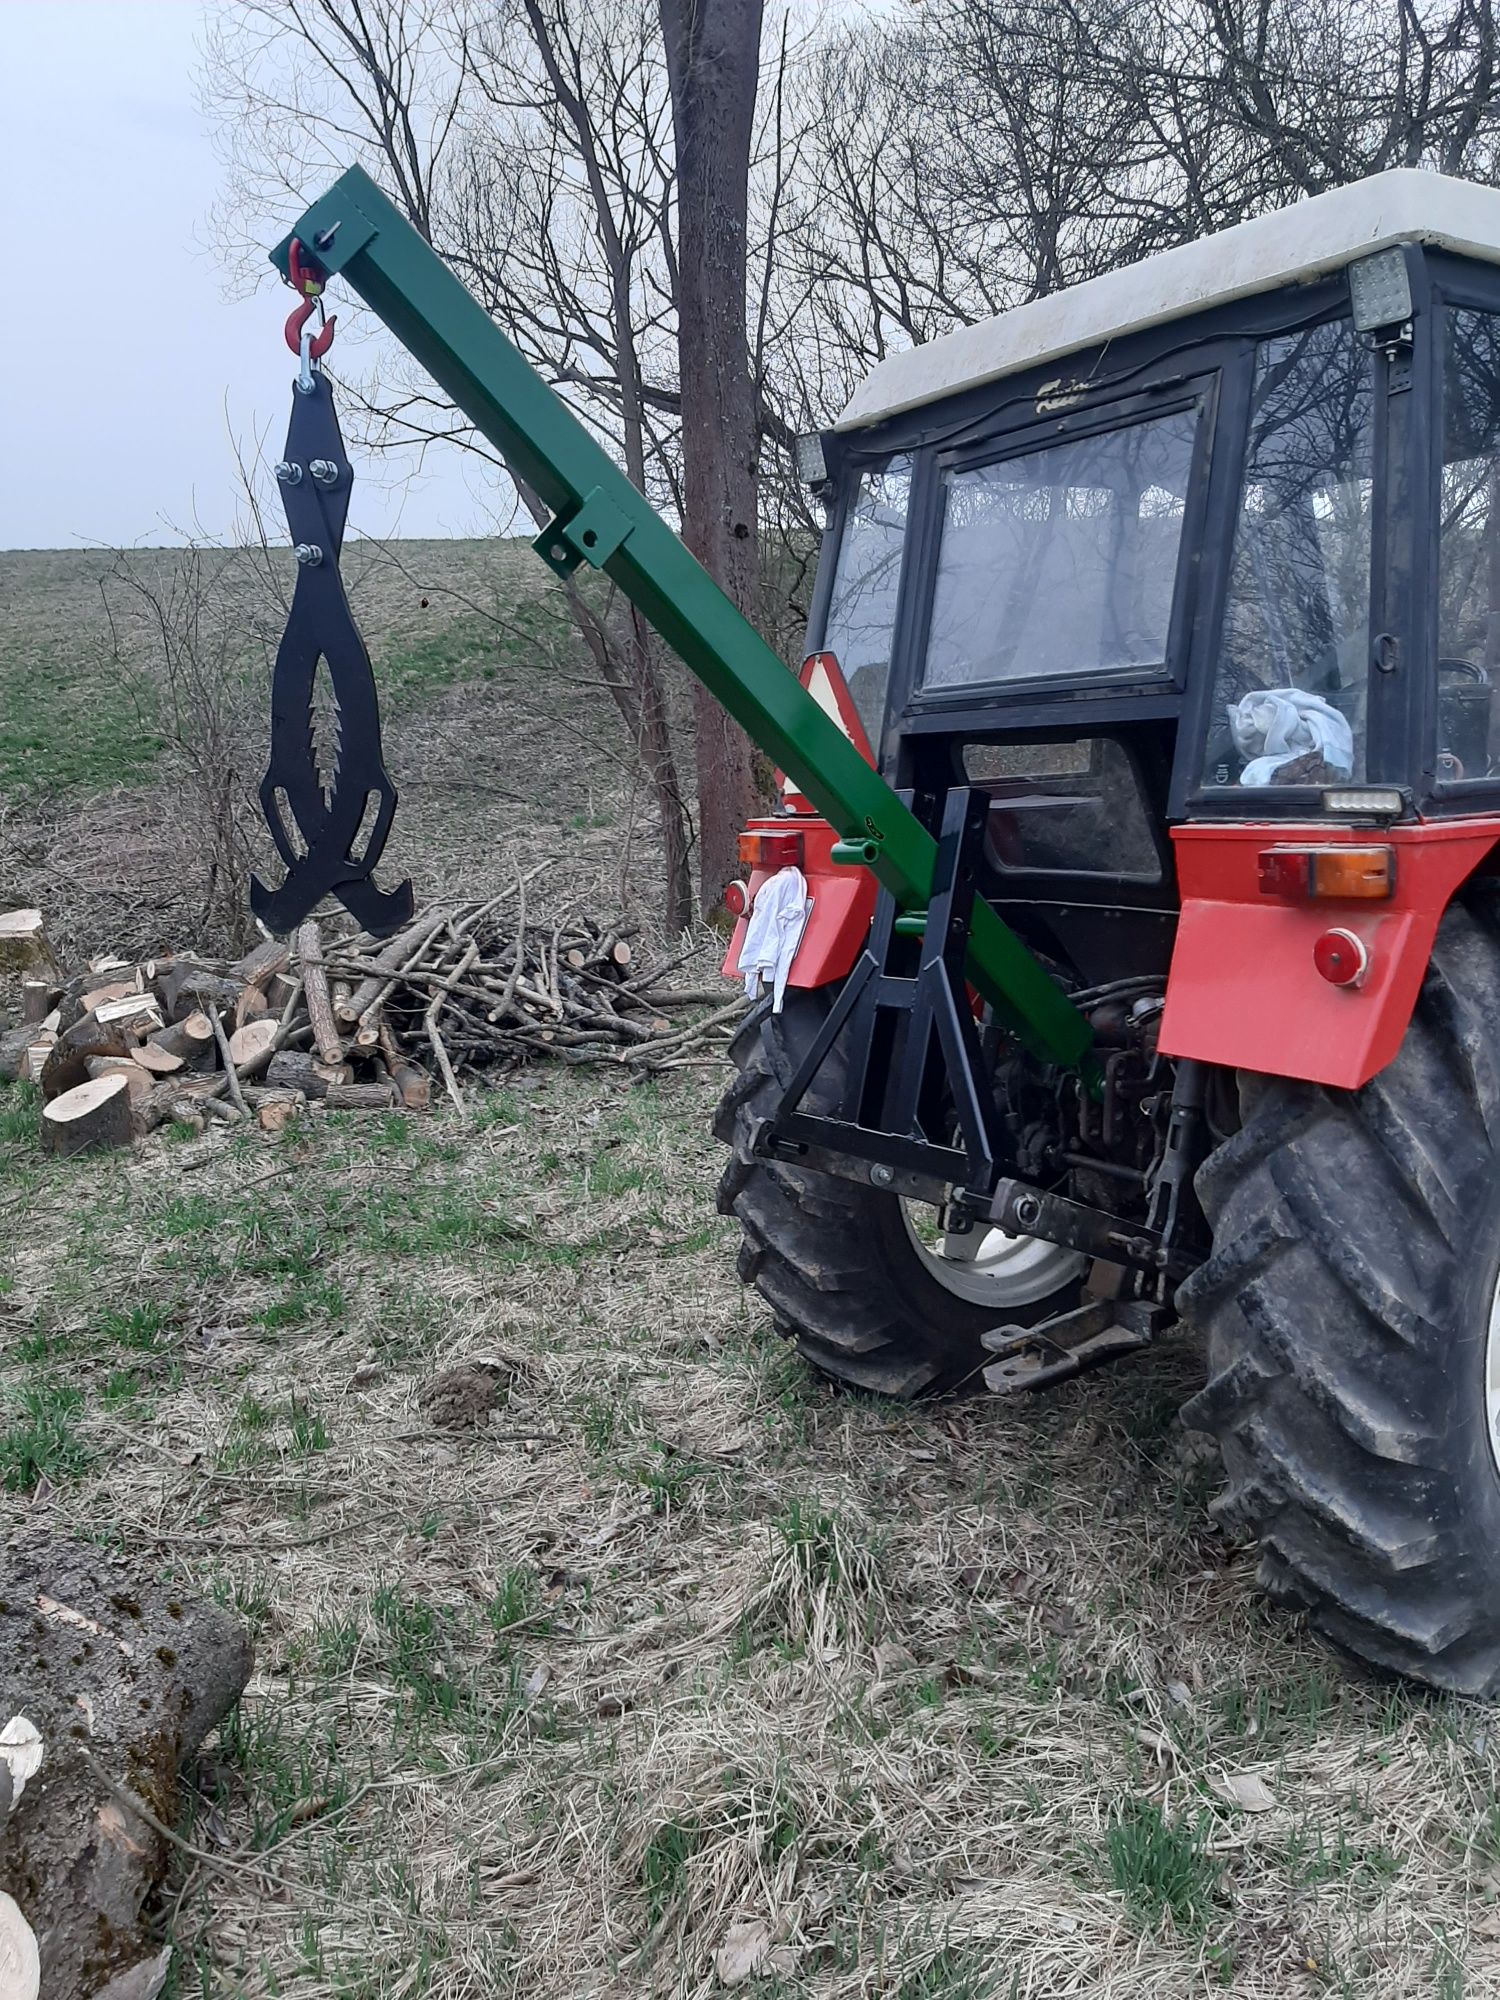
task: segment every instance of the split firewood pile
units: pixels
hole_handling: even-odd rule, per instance
[[[42,1143],[58,1156],[118,1145],[169,1122],[201,1130],[211,1122],[253,1122],[275,1132],[314,1103],[333,1110],[427,1110],[436,1081],[463,1114],[462,1074],[548,1055],[571,1063],[604,1061],[645,1073],[695,1062],[723,1046],[744,1003],[666,982],[692,953],[664,962],[640,962],[627,932],[606,930],[583,915],[528,922],[524,878],[511,893],[482,904],[433,906],[396,938],[326,937],[316,921],[303,924],[290,941],[269,940],[233,964],[172,955],[134,962],[102,957],[69,977],[56,965],[37,911],[0,913],[0,969],[20,978],[21,1023],[0,1036],[0,1077],[30,1079],[42,1090]]]

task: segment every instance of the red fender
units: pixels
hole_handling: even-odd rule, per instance
[[[1163,1053],[1348,1089],[1358,1088],[1394,1059],[1407,1030],[1442,915],[1457,888],[1492,854],[1500,840],[1500,815],[1383,828],[1331,827],[1325,824],[1189,825],[1172,828],[1182,902],[1159,1039]],[[1262,891],[1258,859],[1264,849],[1298,844],[1384,846],[1394,850],[1394,889],[1386,900],[1292,900]],[[1331,929],[1352,933],[1368,956],[1368,970],[1359,985],[1332,985],[1314,965],[1314,947]]]
[[[747,832],[798,833],[803,841],[801,866],[813,905],[787,981],[791,988],[814,988],[842,980],[852,968],[868,936],[873,920],[879,886],[867,868],[833,865],[828,856],[838,834],[829,822],[812,814],[751,820]],[[746,928],[745,917],[738,919],[722,968],[726,976],[735,977]],[[773,871],[759,868],[749,876],[750,902]]]

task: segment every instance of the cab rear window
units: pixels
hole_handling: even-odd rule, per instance
[[[923,681],[929,690],[1165,668],[1199,414],[1190,407],[1099,433],[1074,437],[996,462],[951,471],[945,476],[940,543]]]

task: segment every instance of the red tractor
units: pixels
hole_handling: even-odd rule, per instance
[[[1204,1336],[1209,1380],[1184,1417],[1219,1440],[1229,1476],[1223,1514],[1258,1541],[1264,1584],[1349,1652],[1445,1689],[1500,1692],[1500,721],[1500,192],[1404,171],[1341,189],[884,360],[806,457],[829,516],[804,677],[939,841],[939,865],[925,915],[905,914],[803,799],[747,831],[745,904],[771,892],[779,918],[755,953],[785,998],[764,997],[741,1032],[717,1130],[733,1150],[719,1196],[744,1229],[741,1269],[807,1360],[838,1381],[908,1398],[982,1381],[1004,1392],[1047,1385],[1143,1345],[1176,1314]],[[964,982],[963,939],[980,900],[1039,958],[1093,1029],[1094,1069],[1086,1075],[1026,1046]]]

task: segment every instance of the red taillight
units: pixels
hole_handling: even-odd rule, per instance
[[[1313,846],[1277,846],[1261,851],[1257,860],[1260,893],[1295,900],[1386,900],[1394,893],[1395,854],[1390,846],[1358,846],[1342,844]]]
[[[744,916],[750,907],[750,898],[748,885],[740,880],[730,881],[723,891],[723,903],[727,911],[737,918]]]
[[[775,871],[788,867],[801,867],[803,855],[802,835],[795,832],[772,832],[752,830],[741,834],[738,839],[738,856],[740,863],[752,869]]]
[[[1332,929],[1321,936],[1315,944],[1313,953],[1315,968],[1325,980],[1337,987],[1356,988],[1363,984],[1369,969],[1369,952],[1363,941],[1352,932],[1342,929]]]

